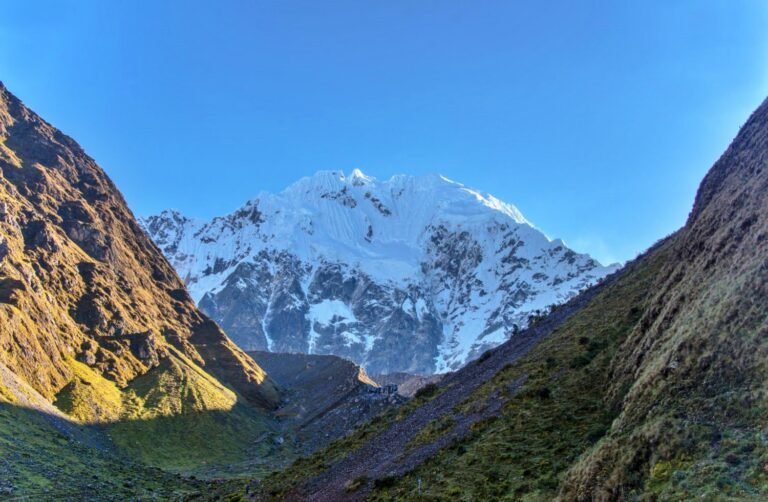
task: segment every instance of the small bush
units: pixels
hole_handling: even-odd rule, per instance
[[[394,486],[398,480],[398,476],[390,475],[374,480],[374,488],[377,489],[388,488]]]
[[[582,368],[586,366],[591,362],[592,358],[587,354],[583,354],[573,358],[570,365],[573,369],[577,369]]]
[[[591,426],[588,432],[588,441],[591,443],[595,443],[600,439],[608,432],[609,426],[606,424],[598,423]]]
[[[438,389],[437,384],[433,383],[428,383],[417,391],[414,396],[417,399],[425,399],[433,396],[437,393]]]

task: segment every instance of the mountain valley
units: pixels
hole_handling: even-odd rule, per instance
[[[765,500],[768,496],[768,393],[768,101],[761,103],[702,181],[686,224],[622,267],[604,266],[536,230],[515,207],[441,177],[397,177],[381,182],[361,173],[322,172],[301,180],[279,194],[262,194],[231,215],[200,223],[172,211],[138,222],[107,174],[75,142],[34,113],[0,83],[0,500],[563,500]]]
[[[0,401],[0,496],[33,496],[37,499],[88,498],[121,499],[125,493],[169,497],[175,493],[198,493],[206,484],[195,477],[210,479],[273,471],[296,457],[348,432],[343,422],[301,446],[282,438],[297,436],[298,421],[283,420],[288,396],[294,405],[317,411],[315,398],[277,385],[254,359],[241,350],[195,306],[175,272],[139,226],[114,185],[74,141],[35,115],[0,83]],[[349,427],[396,403],[386,399],[370,404],[363,388],[376,384],[358,376],[356,365],[328,356],[335,363],[321,372],[309,368],[304,375],[305,383],[318,379],[327,400],[322,411],[330,413],[336,405],[354,410]],[[322,385],[331,377],[337,385]]]
[[[598,284],[567,302],[493,350],[432,386],[424,387],[409,404],[387,413],[342,440],[266,479],[258,500],[578,500],[764,500],[768,494],[768,453],[764,433],[768,399],[765,392],[768,306],[768,99],[758,108],[702,182],[686,225]]]

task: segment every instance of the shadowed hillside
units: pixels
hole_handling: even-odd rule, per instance
[[[330,355],[285,354],[265,352],[249,352],[256,362],[268,371],[271,376],[280,386],[283,393],[283,400],[276,413],[286,431],[286,440],[293,443],[292,450],[306,454],[311,452],[333,440],[340,438],[382,412],[395,407],[404,401],[400,396],[374,393],[378,384],[368,377],[363,368],[350,361]]]

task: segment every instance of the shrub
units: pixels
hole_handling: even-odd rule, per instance
[[[374,489],[388,488],[393,486],[398,482],[398,477],[393,475],[390,475],[374,480]]]
[[[438,389],[437,384],[433,383],[428,383],[417,391],[414,396],[417,399],[428,398],[433,396],[437,393]]]
[[[492,350],[488,350],[484,352],[477,358],[476,363],[479,364],[488,359],[492,354]]]

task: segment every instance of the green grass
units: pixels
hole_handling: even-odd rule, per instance
[[[156,469],[148,468],[112,451],[99,451],[85,445],[77,439],[69,439],[39,412],[22,408],[5,403],[0,403],[0,485],[9,484],[14,487],[8,496],[26,496],[36,500],[77,500],[107,498],[115,499],[150,498],[156,497],[160,500],[169,500],[204,492],[206,488],[204,484],[168,474]],[[83,428],[82,435],[99,434]]]
[[[408,450],[419,445],[428,444],[432,442],[452,429],[456,423],[452,416],[443,416],[430,422],[423,428],[411,439],[406,447]]]
[[[173,416],[160,416],[149,419],[125,420],[109,425],[107,429],[117,445],[124,451],[148,465],[159,467],[170,471],[197,475],[203,477],[236,477],[242,475],[259,477],[280,467],[292,455],[288,444],[278,449],[272,440],[278,435],[262,414],[244,405],[237,405],[233,410],[196,412]]]
[[[606,290],[518,362],[507,366],[457,407],[456,413],[468,413],[494,395],[500,395],[505,400],[502,414],[475,424],[469,436],[447,447],[412,472],[385,485],[377,485],[371,495],[371,500],[552,500],[567,470],[580,456],[605,435],[619,410],[620,395],[613,401],[605,401],[605,390],[609,385],[610,361],[621,343],[637,323],[656,269],[647,267],[640,271],[631,273]],[[419,433],[423,442],[433,439],[448,422],[443,418]],[[511,396],[508,389],[514,381],[524,381],[522,387]]]
[[[98,373],[92,370],[87,365],[70,358],[67,363],[73,374],[73,378],[57,395],[54,405],[75,420],[85,423],[93,423],[113,421],[119,419],[122,413],[122,393],[115,383],[106,379]]]
[[[176,355],[162,360],[159,366],[132,381],[124,390],[83,363],[68,360],[74,378],[58,393],[55,405],[75,421],[85,424],[98,424],[107,431],[121,451],[148,465],[175,472],[206,477],[262,476],[272,472],[293,458],[290,441],[278,447],[272,439],[277,436],[271,419],[262,411],[238,402],[237,395],[182,356]]]
[[[160,365],[132,381],[126,391],[126,411],[124,419],[140,419],[196,413],[206,411],[227,411],[232,409],[237,401],[237,395],[190,362],[170,357],[161,361]]]

